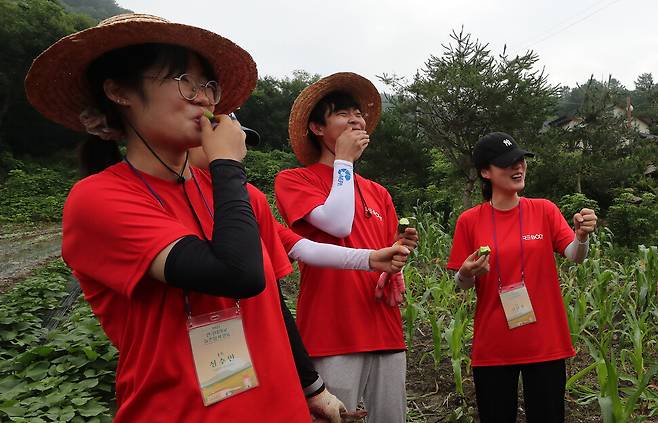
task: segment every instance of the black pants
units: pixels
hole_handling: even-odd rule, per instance
[[[476,394],[477,405],[481,423],[516,423],[519,372],[522,376],[525,409],[528,423],[564,423],[564,402],[566,378],[565,359],[552,361],[519,365],[473,367],[473,372]]]

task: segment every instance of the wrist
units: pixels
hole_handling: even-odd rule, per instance
[[[306,398],[307,399],[311,398],[319,394],[325,390],[325,385],[323,380],[318,374],[318,378],[309,386],[303,388],[303,391]]]
[[[334,157],[334,164],[338,161],[342,162],[347,163],[350,165],[352,165],[354,161],[354,157],[348,155],[341,152],[336,152],[335,156]]]
[[[456,274],[459,279],[463,281],[470,281],[474,279],[476,277],[470,272],[466,270],[462,268],[458,270],[457,274]]]
[[[343,159],[336,157],[334,161],[334,167],[339,166],[344,166],[352,168],[353,166],[353,161],[347,159]]]

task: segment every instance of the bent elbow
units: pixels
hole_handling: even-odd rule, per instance
[[[253,297],[258,295],[264,291],[266,286],[265,275],[261,265],[259,269],[250,269],[244,272],[243,281],[244,290],[240,298],[248,298]]]
[[[351,223],[348,227],[348,225],[339,226],[332,228],[331,229],[328,233],[333,236],[337,238],[344,238],[350,235],[352,227]]]

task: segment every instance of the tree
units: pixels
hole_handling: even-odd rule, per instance
[[[258,149],[267,150],[275,149],[288,150],[288,117],[294,101],[302,90],[319,79],[320,75],[312,75],[304,71],[296,70],[291,78],[286,77],[281,79],[269,76],[259,78],[256,88],[250,97],[237,113],[242,124],[255,130],[261,135],[261,143]]]
[[[658,85],[654,83],[653,78],[651,73],[644,73],[639,75],[635,83],[636,90],[631,93],[633,108],[634,106],[633,113],[636,117],[643,118],[647,120],[654,125],[658,122]],[[651,129],[655,132],[658,128],[654,127]]]
[[[93,25],[93,20],[84,16],[67,13],[56,0],[33,0],[29,2],[17,0],[0,0],[0,43],[3,47],[0,51],[0,141],[8,143],[14,151],[32,152],[31,148],[39,149],[50,143],[57,142],[58,137],[70,137],[70,132],[65,131],[48,122],[29,106],[25,97],[23,82],[28,69],[34,58],[56,40],[66,35]]]
[[[60,0],[60,3],[69,11],[73,13],[86,15],[98,21],[108,18],[115,15],[126,13],[130,13],[133,11],[119,7],[115,0]]]
[[[509,57],[505,50],[497,57],[493,56],[487,45],[472,39],[470,34],[464,34],[463,29],[458,33],[453,31],[451,35],[452,43],[444,47],[442,56],[431,56],[410,84],[400,79],[384,75],[382,79],[396,90],[399,98],[414,105],[416,119],[427,147],[434,147],[443,153],[458,170],[465,182],[461,197],[465,208],[471,206],[471,196],[478,177],[471,160],[472,147],[480,137],[491,131],[502,131],[510,133],[523,145],[536,138],[543,122],[555,105],[558,88],[549,84],[543,70],[533,70],[539,56],[530,51],[520,56]]]
[[[594,200],[605,210],[612,202],[614,189],[627,186],[634,177],[641,174],[646,166],[648,143],[632,128],[628,126],[625,116],[615,116],[613,109],[626,94],[626,90],[611,77],[605,83],[591,79],[573,91],[582,100],[574,113],[571,127],[565,129],[558,127],[547,130],[530,146],[538,156],[529,169],[529,174],[527,191],[537,195],[555,198],[574,193],[581,193]]]

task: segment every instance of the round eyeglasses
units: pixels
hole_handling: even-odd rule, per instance
[[[202,91],[211,104],[216,105],[221,101],[221,90],[217,81],[211,80],[204,83],[200,83],[192,76],[185,73],[177,77],[172,77],[171,79],[176,80],[178,85],[178,90],[182,97],[189,101],[195,100],[201,91]],[[155,79],[163,79],[159,77],[145,75],[144,78]]]

